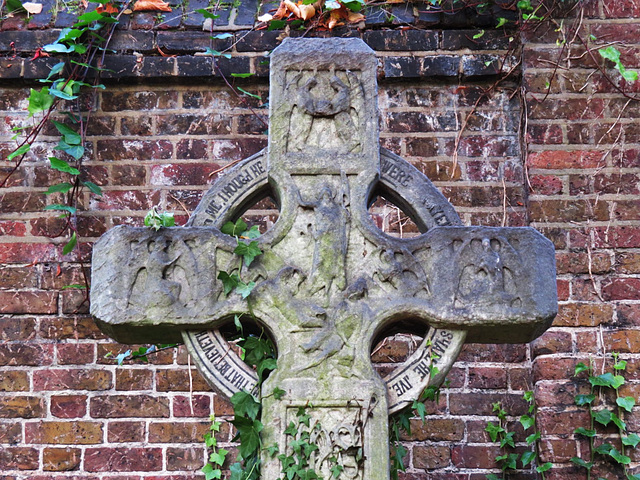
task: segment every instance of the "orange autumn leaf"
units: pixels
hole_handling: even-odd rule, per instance
[[[133,11],[158,11],[171,12],[172,10],[168,3],[167,3],[162,0],[138,0],[135,4]]]
[[[97,12],[100,13],[116,14],[119,12],[117,7],[110,3],[108,3],[103,6],[104,5],[99,5],[96,9]]]

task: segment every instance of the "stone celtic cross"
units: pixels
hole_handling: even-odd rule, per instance
[[[251,316],[271,335],[277,348],[277,368],[262,385],[263,445],[279,444],[280,453],[287,450],[286,428],[300,406],[307,406],[318,450],[313,454],[312,465],[324,479],[330,478],[331,458],[338,456],[344,469],[338,479],[384,480],[388,478],[388,415],[413,402],[427,385],[441,383],[465,342],[510,343],[530,341],[548,328],[557,311],[554,250],[550,242],[531,228],[463,227],[453,208],[425,176],[399,157],[379,147],[376,72],[377,61],[373,51],[357,39],[287,39],[271,55],[269,143],[267,149],[243,161],[213,184],[185,227],[159,230],[121,226],[106,233],[94,246],[91,309],[103,331],[123,343],[167,343],[182,339],[206,379],[226,394],[255,388],[256,376],[228,346],[218,329],[238,315]],[[268,194],[274,196],[281,210],[276,224],[258,239],[264,254],[241,273],[244,280],[257,282],[246,301],[236,294],[225,295],[217,274],[239,264],[233,253],[237,241],[218,230]],[[377,340],[398,330],[422,335],[425,341],[407,361],[383,379],[374,371],[369,355]],[[392,200],[413,218],[423,233],[411,239],[392,238],[378,229],[368,214],[368,205],[379,192]],[[282,470],[278,460],[264,457],[262,479],[275,480]],[[279,401],[272,394],[276,387],[286,392]],[[438,373],[429,375],[433,354]]]

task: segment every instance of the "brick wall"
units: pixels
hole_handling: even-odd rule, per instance
[[[514,16],[509,9],[488,15],[433,13],[419,3],[370,10],[363,30],[339,30],[333,34],[362,36],[380,55],[381,144],[418,165],[452,201],[466,224],[536,226],[553,241],[557,249],[560,313],[551,330],[531,345],[466,345],[427,424],[415,421],[413,436],[405,439],[409,449],[407,478],[478,479],[493,471],[498,450],[483,430],[494,419],[491,404],[499,400],[514,416],[525,412],[522,392],[534,388],[540,409],[543,460],[555,463],[549,478],[582,478],[584,473],[570,466],[569,457],[585,452],[585,444],[571,433],[587,421],[573,404],[572,393],[585,386],[571,377],[575,363],[618,351],[630,362],[625,394],[638,396],[640,297],[640,234],[638,106],[609,85],[580,46],[561,52],[555,25],[524,34],[522,54],[509,50],[511,33],[489,29],[497,16]],[[131,347],[113,343],[95,327],[82,291],[62,287],[83,282],[92,242],[108,229],[122,223],[139,225],[152,205],[171,210],[182,224],[222,167],[266,146],[265,129],[252,110],[266,121],[266,112],[255,98],[244,104],[223,84],[209,57],[195,55],[207,47],[209,34],[195,15],[154,27],[153,14],[135,14],[116,35],[117,53],[110,55],[108,89],[95,96],[84,175],[105,190],[101,200],[86,194],[78,221],[82,244],[79,254],[63,256],[61,242],[50,239],[61,221],[41,208],[58,200],[41,192],[60,179],[45,164],[58,138],[43,136],[0,196],[0,480],[67,479],[169,480],[203,478],[198,472],[206,456],[202,440],[211,413],[224,417],[232,413],[228,402],[205,384],[182,349],[162,351],[147,364],[135,363],[120,367],[106,353],[118,354]],[[4,158],[11,149],[11,127],[27,124],[26,99],[33,80],[57,59],[29,60],[37,46],[57,38],[57,29],[73,21],[65,15],[52,16],[46,11],[28,22],[6,19],[0,33],[0,115],[0,145]],[[215,29],[232,32],[233,57],[221,63],[222,71],[257,73],[243,88],[267,98],[265,52],[276,45],[281,32],[249,31],[257,5],[245,2],[229,16],[218,19]],[[598,44],[620,39],[632,45],[621,48],[627,66],[637,66],[638,2],[589,2],[579,21],[583,39],[595,34]],[[384,366],[405,356],[411,342],[397,340],[376,351],[373,358]],[[482,96],[499,77],[495,64],[507,54],[523,61],[510,79]],[[545,84],[552,75],[556,58],[563,60],[547,97]],[[219,439],[226,445],[233,435],[225,423]],[[638,416],[627,415],[629,427],[638,431]],[[252,219],[261,222],[269,212],[257,212]],[[13,163],[0,162],[3,177]],[[454,147],[463,124],[464,130],[454,157]],[[176,57],[160,57],[156,47]],[[417,29],[394,28],[413,23]],[[517,476],[534,477],[528,469]]]

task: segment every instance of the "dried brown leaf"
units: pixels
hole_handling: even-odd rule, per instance
[[[133,11],[158,11],[171,12],[172,10],[168,3],[167,3],[162,0],[137,0],[134,6]]]

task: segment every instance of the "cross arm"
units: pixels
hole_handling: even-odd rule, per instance
[[[123,343],[169,343],[181,341],[180,328],[207,328],[213,326],[206,322],[223,309],[241,308],[240,302],[232,299],[219,302],[223,285],[217,278],[217,263],[231,258],[236,241],[212,227],[166,228],[157,231],[147,228],[119,226],[106,233],[94,246],[92,262],[91,293],[91,312],[102,330],[116,340]]]

